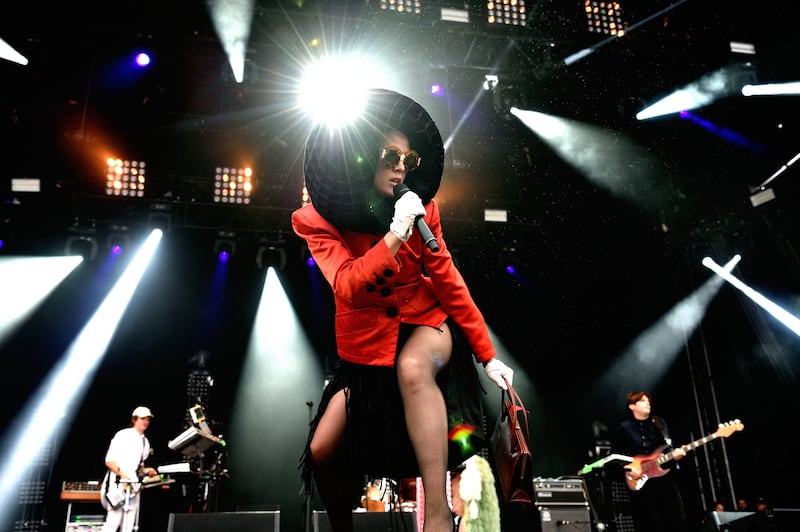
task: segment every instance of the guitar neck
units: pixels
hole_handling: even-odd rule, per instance
[[[716,432],[707,435],[690,443],[683,446],[687,451],[693,450],[717,438],[718,434]],[[669,461],[674,458],[674,451],[670,451],[672,452],[661,454],[655,459],[657,464],[660,465]]]

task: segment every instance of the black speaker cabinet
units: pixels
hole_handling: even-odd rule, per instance
[[[776,508],[770,513],[769,522],[771,526],[771,530],[775,530],[778,532],[787,532],[800,530],[800,508]]]
[[[416,512],[354,512],[354,532],[416,532]],[[312,516],[313,532],[333,532],[325,511],[314,511]]]
[[[168,532],[203,532],[214,531],[237,532],[280,532],[280,511],[254,511],[251,512],[170,513],[168,524]]]
[[[588,506],[558,506],[554,507],[539,507],[539,510],[542,532],[591,532],[591,525],[590,512]]]

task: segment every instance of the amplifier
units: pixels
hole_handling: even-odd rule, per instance
[[[581,478],[570,478],[562,477],[560,478],[538,478],[534,479],[534,498],[536,505],[540,507],[547,506],[589,506],[589,502],[585,492],[585,487]]]
[[[576,507],[559,506],[552,508],[540,508],[541,532],[592,532],[592,523],[590,517],[590,510],[586,507]]]

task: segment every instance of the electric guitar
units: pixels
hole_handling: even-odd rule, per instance
[[[117,482],[117,475],[109,471],[104,477],[102,481],[100,490],[102,507],[107,511],[111,509],[119,507],[126,499],[132,497],[139,492],[141,488],[141,484],[138,480],[134,482],[129,481],[121,482]]]
[[[634,456],[632,462],[624,467],[626,471],[626,483],[631,490],[638,492],[649,478],[653,478],[665,475],[668,471],[660,466],[674,458],[674,451],[662,454],[661,453],[666,446],[662,446],[649,455],[642,455]],[[685,450],[689,451],[701,446],[719,437],[728,437],[734,432],[743,430],[744,425],[737,419],[720,425],[715,432],[683,446]]]

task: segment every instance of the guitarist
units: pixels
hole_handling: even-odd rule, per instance
[[[102,532],[131,532],[134,528],[139,502],[140,477],[144,475],[157,475],[157,470],[143,464],[150,455],[151,447],[145,432],[149,426],[153,415],[148,407],[138,406],[133,410],[129,427],[118,430],[110,442],[105,458],[105,464],[108,470],[101,485],[101,502],[107,513]]]
[[[632,511],[636,532],[671,532],[687,530],[684,506],[674,472],[669,467],[677,465],[675,461],[666,462],[655,474],[644,475],[639,464],[648,458],[654,458],[661,453],[672,452],[674,460],[679,460],[686,455],[686,449],[672,447],[666,422],[661,418],[651,415],[651,394],[645,391],[639,391],[628,394],[626,404],[631,416],[621,423],[612,441],[612,452],[634,457],[634,462],[623,465],[625,480],[629,487]]]

